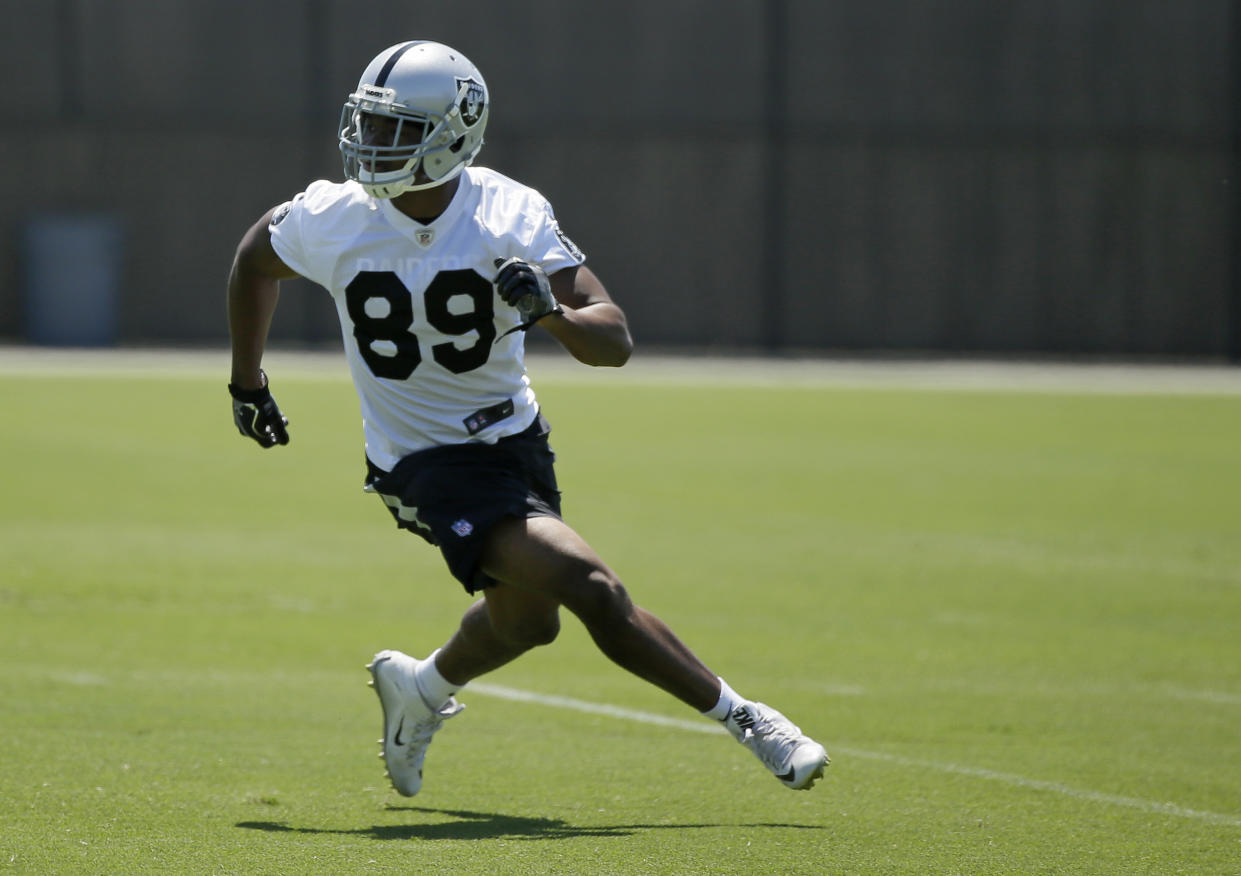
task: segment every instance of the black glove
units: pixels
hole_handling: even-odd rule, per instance
[[[553,313],[564,313],[563,309],[552,293],[549,279],[541,267],[515,257],[507,260],[495,259],[495,265],[499,270],[494,282],[500,298],[507,304],[517,309],[522,319],[521,329],[527,329],[543,317]]]
[[[286,445],[290,442],[287,430],[288,419],[282,414],[270,392],[266,372],[260,371],[263,383],[262,388],[251,390],[242,389],[231,383],[227,386],[232,397],[233,416],[240,433],[253,439],[263,448],[273,447],[277,444]]]

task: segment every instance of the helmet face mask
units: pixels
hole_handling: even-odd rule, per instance
[[[424,41],[399,44],[380,53],[368,66],[355,92],[344,103],[339,128],[339,145],[347,178],[359,182],[372,197],[391,198],[404,192],[436,187],[455,177],[473,161],[482,145],[489,109],[489,95],[480,73],[462,54],[442,44]]]

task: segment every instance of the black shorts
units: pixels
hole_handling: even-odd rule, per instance
[[[548,443],[550,427],[541,413],[527,430],[492,444],[474,443],[439,446],[402,457],[390,473],[367,461],[366,488],[380,495],[399,525],[439,547],[453,575],[471,594],[496,582],[479,569],[483,538],[493,525],[507,517],[527,518],[543,516],[560,517],[561,502],[554,471],[554,455]]]

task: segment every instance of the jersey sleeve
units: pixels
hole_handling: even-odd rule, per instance
[[[311,205],[316,202],[322,186],[327,185],[322,181],[317,181],[276,209],[273,214],[268,227],[272,247],[283,262],[292,270],[304,277],[325,286],[330,283],[331,264],[323,258],[323,248],[315,245],[308,217],[312,215]]]
[[[555,217],[550,203],[543,201],[541,214],[535,224],[534,233],[529,246],[529,259],[538,264],[550,275],[562,269],[583,264],[585,260],[585,255],[561,228]]]
[[[278,206],[269,220],[268,230],[272,246],[279,258],[291,269],[303,276],[307,275],[308,270],[303,243],[302,226],[304,212],[301,208],[305,192],[296,195],[293,199]]]

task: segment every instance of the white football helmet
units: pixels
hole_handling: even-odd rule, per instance
[[[378,54],[365,69],[355,92],[348,97],[343,107],[339,131],[339,145],[347,178],[360,182],[370,196],[387,199],[408,191],[430,188],[451,180],[473,161],[483,143],[483,133],[489,116],[489,93],[480,72],[463,54],[449,47],[432,41],[412,41],[395,45]]]

